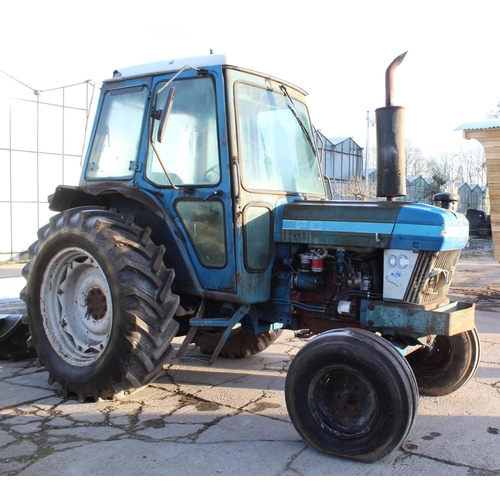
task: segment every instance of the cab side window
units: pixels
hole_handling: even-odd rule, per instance
[[[167,86],[162,81],[158,86],[156,92],[156,110],[163,110],[171,86],[175,87],[175,95],[162,143],[155,142],[156,152],[151,148],[148,158],[146,173],[147,178],[155,184],[161,186],[170,186],[169,176],[175,185],[217,185],[220,180],[220,167],[217,131],[216,106],[214,84],[210,77],[191,79],[177,79]],[[155,120],[152,140],[156,141],[159,120]],[[167,176],[162,164],[168,172]]]
[[[144,115],[149,89],[145,85],[109,91],[105,96],[99,120],[93,142],[86,173],[86,179],[95,179],[110,178],[127,179],[133,176],[140,146],[141,132],[143,127]]]

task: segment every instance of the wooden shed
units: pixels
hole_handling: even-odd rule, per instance
[[[474,122],[464,123],[455,130],[462,130],[464,139],[475,139],[482,144],[485,151],[487,171],[488,187],[490,203],[490,210],[495,259],[500,262],[500,119],[495,119],[478,122]]]

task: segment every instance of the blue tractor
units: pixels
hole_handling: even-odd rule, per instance
[[[198,362],[212,364],[219,355],[237,359],[265,350],[286,328],[312,337],[293,359],[287,374],[285,396],[290,419],[305,442],[318,451],[364,461],[374,461],[396,449],[408,434],[418,409],[419,394],[442,395],[456,391],[472,377],[478,365],[480,345],[471,304],[451,302],[447,295],[459,256],[468,239],[468,224],[464,216],[446,208],[394,201],[394,188],[386,188],[387,201],[351,202],[327,200],[304,90],[274,77],[228,64],[224,56],[212,55],[134,67],[115,72],[103,85],[79,186],[58,186],[50,199],[50,208],[57,213],[39,231],[23,273],[28,282],[21,295],[26,304],[32,344],[52,383],[59,383],[66,394],[75,393],[81,401],[127,394],[156,380],[166,364],[193,360],[191,345],[199,347]],[[383,160],[392,149],[390,125],[387,138],[380,138],[379,157]],[[178,349],[171,347],[174,337],[184,337]],[[387,174],[385,164],[379,167],[382,176]]]

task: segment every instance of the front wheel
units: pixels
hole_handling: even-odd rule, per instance
[[[287,408],[293,425],[307,444],[317,451],[367,462],[378,460],[391,452],[401,444],[410,430],[418,408],[418,390],[414,376],[406,360],[385,340],[370,332],[358,329],[342,329],[326,332],[313,339],[300,350],[291,363],[286,380],[285,395]]]
[[[449,394],[464,386],[473,376],[477,369],[480,359],[480,342],[478,333],[476,329],[451,336],[437,336],[433,344],[415,351],[408,355],[407,359],[415,375],[421,395],[441,396]]]
[[[81,402],[88,397],[96,399],[134,391],[148,384],[161,374],[171,350],[170,343],[179,326],[172,320],[179,299],[169,291],[174,276],[173,271],[166,269],[162,260],[164,249],[155,245],[150,238],[150,231],[139,227],[131,220],[117,213],[95,208],[87,209],[77,208],[55,215],[48,225],[39,230],[38,239],[30,248],[30,261],[23,271],[27,284],[21,295],[26,304],[32,344],[36,350],[41,364],[49,371],[49,383],[58,382],[66,393],[76,393]]]

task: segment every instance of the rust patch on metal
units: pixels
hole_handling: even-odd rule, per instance
[[[95,287],[91,289],[87,295],[86,300],[86,304],[87,308],[86,317],[91,318],[97,321],[102,319],[106,315],[107,311],[107,302],[106,297],[100,288]]]

